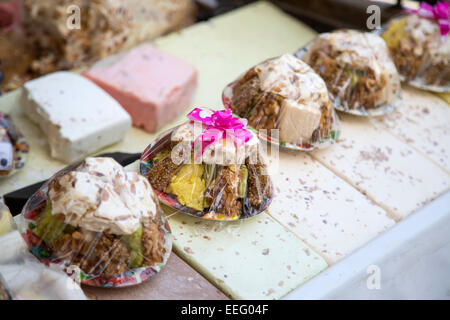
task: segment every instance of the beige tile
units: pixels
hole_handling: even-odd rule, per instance
[[[311,153],[315,158],[371,198],[379,205],[392,212],[396,219],[402,219],[428,202],[449,189],[450,183],[450,176],[444,171],[424,156],[382,128],[372,125],[368,119],[355,117],[341,114],[342,132],[339,142],[329,148]]]
[[[322,165],[304,153],[292,152],[281,152],[278,167],[272,175],[275,188],[275,197],[269,209],[270,214],[295,233],[310,246],[326,259],[329,264],[337,262],[365,243],[390,227],[395,223],[382,208],[376,205],[351,186]]]
[[[235,299],[278,299],[316,275],[327,267],[327,263],[317,254],[294,235],[268,215],[264,213],[250,219],[227,223],[203,220],[178,213],[170,218],[169,222],[174,235],[174,249],[176,253],[229,296]]]
[[[403,85],[403,103],[396,111],[383,117],[374,119],[374,123],[383,125],[391,132],[402,138],[407,143],[421,152],[441,166],[450,172],[450,106],[443,100],[428,92]]]

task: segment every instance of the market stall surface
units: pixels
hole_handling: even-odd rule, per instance
[[[384,118],[368,119],[341,115],[342,135],[338,143],[326,149],[308,154],[280,150],[279,160],[271,158],[270,163],[275,189],[275,199],[267,212],[248,220],[230,223],[217,223],[203,221],[166,209],[174,236],[174,252],[186,262],[174,256],[161,274],[138,287],[114,291],[87,288],[86,292],[97,299],[127,296],[140,299],[173,298],[178,299],[185,295],[191,298],[214,299],[229,297],[237,299],[276,299],[284,296],[372,239],[447,191],[450,186],[449,154],[450,109],[447,103],[432,94],[404,86],[402,107]],[[155,40],[153,45],[194,65],[199,71],[199,87],[191,106],[222,108],[221,93],[225,85],[256,63],[287,52],[292,53],[315,37],[315,32],[270,4],[259,2]],[[20,112],[20,92],[16,91],[0,98],[0,110],[11,114],[17,125],[30,142],[31,150],[26,168],[16,175],[0,182],[0,195],[49,177],[66,165],[49,157],[49,148],[38,128]],[[123,142],[100,151],[140,152],[157,136],[133,127]],[[184,121],[186,112],[165,127],[160,132]],[[167,285],[163,277],[178,279],[173,285]],[[128,169],[136,170],[137,166],[133,163]]]

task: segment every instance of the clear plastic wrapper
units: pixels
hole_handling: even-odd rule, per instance
[[[442,34],[440,30],[440,26],[437,20],[423,17],[417,14],[410,14],[397,17],[393,19],[383,27],[380,33],[385,41],[395,64],[403,80],[413,86],[423,89],[438,92],[450,92],[450,33]],[[447,24],[450,24],[450,14],[447,3]]]
[[[295,54],[313,68],[325,81],[335,109],[356,115],[373,116],[385,114],[394,110],[399,105],[401,92],[400,77],[392,60],[389,56],[389,52],[383,40],[379,35],[372,33],[365,33],[353,30],[338,30],[333,32],[321,34],[314,40]]]
[[[225,107],[241,117],[248,119],[249,126],[260,138],[289,149],[304,150],[311,150],[325,147],[337,141],[340,133],[339,120],[330,101],[325,83],[306,63],[289,54],[267,60],[253,67],[235,81],[226,86],[221,97]]]
[[[13,124],[9,116],[0,112],[0,179],[6,177],[10,176],[24,167],[27,155],[29,151],[29,146],[22,135]]]
[[[133,285],[143,282],[161,270],[166,263],[171,251],[172,239],[169,226],[147,179],[135,172],[127,171],[111,158],[86,158],[82,164],[58,172],[29,199],[23,210],[20,223],[20,230],[31,252],[43,263],[53,263],[62,265],[68,274],[78,279],[84,284],[93,286],[116,287]]]
[[[33,255],[29,253],[26,243],[18,231],[12,231],[0,237],[0,300],[25,299],[71,299],[84,300],[86,297],[80,287],[78,282],[66,275],[60,267],[56,265],[47,266],[39,262]]]
[[[5,281],[1,274],[0,273],[0,300],[12,300],[13,298],[13,296],[10,290],[6,284],[6,279]]]
[[[200,218],[219,221],[229,221],[248,218],[257,215],[268,208],[273,198],[273,187],[258,138],[246,128],[247,121],[233,116],[230,110],[213,111],[196,108],[188,116],[188,121],[162,134],[151,144],[146,148],[141,157],[140,170],[141,174],[148,178],[157,196],[165,205],[187,214]]]

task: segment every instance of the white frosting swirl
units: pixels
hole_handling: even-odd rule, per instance
[[[83,164],[77,169],[57,178],[55,182],[51,184],[48,194],[52,204],[52,215],[64,215],[65,223],[91,231],[118,235],[131,234],[137,230],[141,222],[152,218],[156,213],[157,208],[151,187],[147,179],[135,172],[128,172],[112,158],[87,158]]]
[[[271,92],[283,96],[286,104],[300,108],[314,109],[320,112],[322,105],[328,101],[328,94],[326,84],[322,79],[311,67],[301,60],[296,58],[290,54],[285,54],[280,57],[275,59],[270,59],[255,67],[257,73],[261,84],[261,90]]]

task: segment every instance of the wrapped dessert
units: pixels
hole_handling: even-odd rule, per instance
[[[44,74],[59,70],[79,67],[113,54],[142,42],[191,23],[195,14],[191,0],[164,1],[146,0],[93,0],[59,0],[55,1],[39,0],[24,0],[24,28],[33,44],[37,56],[31,67],[38,74]]]
[[[259,137],[292,149],[309,150],[325,146],[336,141],[339,135],[339,128],[338,119],[333,109],[324,81],[304,62],[289,54],[285,54],[280,57],[267,60],[249,70],[237,80],[226,87],[222,95],[224,106],[239,116],[247,119],[250,126],[258,131],[256,133]]]
[[[420,9],[416,11],[412,11],[412,14],[395,19],[389,23],[385,31],[382,36],[386,42],[398,71],[407,82],[417,87],[438,92],[450,92],[450,6],[448,2],[440,2],[433,7],[425,3],[420,4]]]
[[[147,180],[135,172],[128,172],[111,158],[88,158],[76,168],[61,171],[52,178],[28,201],[24,208],[21,224],[22,232],[32,253],[45,263],[57,263],[63,265],[68,273],[74,273],[84,284],[107,287],[132,285],[142,282],[161,270],[167,260],[171,250],[171,236],[169,227]]]
[[[101,59],[124,50],[130,49],[138,44],[175,30],[188,26],[196,21],[196,4],[191,0],[28,0],[0,0],[0,60],[4,63],[0,67],[6,75],[5,80],[0,87],[3,91],[9,91],[19,87],[28,80],[56,71],[83,68]]]
[[[295,54],[310,65],[325,81],[332,101],[337,110],[359,115],[378,115],[386,113],[395,109],[399,98],[401,88],[400,79],[394,64],[391,59],[387,48],[382,38],[374,33],[365,33],[353,30],[340,30],[330,33],[323,33],[305,48]]]
[[[68,299],[81,300],[87,299],[78,283],[71,278],[57,265],[52,264],[48,266],[41,263],[29,252],[26,244],[22,236],[18,231],[14,230],[0,237],[0,300],[4,299],[27,300],[66,300]]]
[[[29,147],[21,134],[12,123],[10,117],[0,112],[0,179],[11,175],[23,168],[25,161],[25,157],[28,153]]]
[[[188,121],[167,133],[163,134],[148,147],[142,154],[140,168],[141,174],[147,177],[160,200],[166,205],[193,216],[214,220],[234,220],[248,218],[260,213],[269,207],[273,194],[273,188],[259,145],[258,138],[250,131],[246,129],[247,120],[233,117],[230,110],[213,111],[196,108],[188,114]]]

